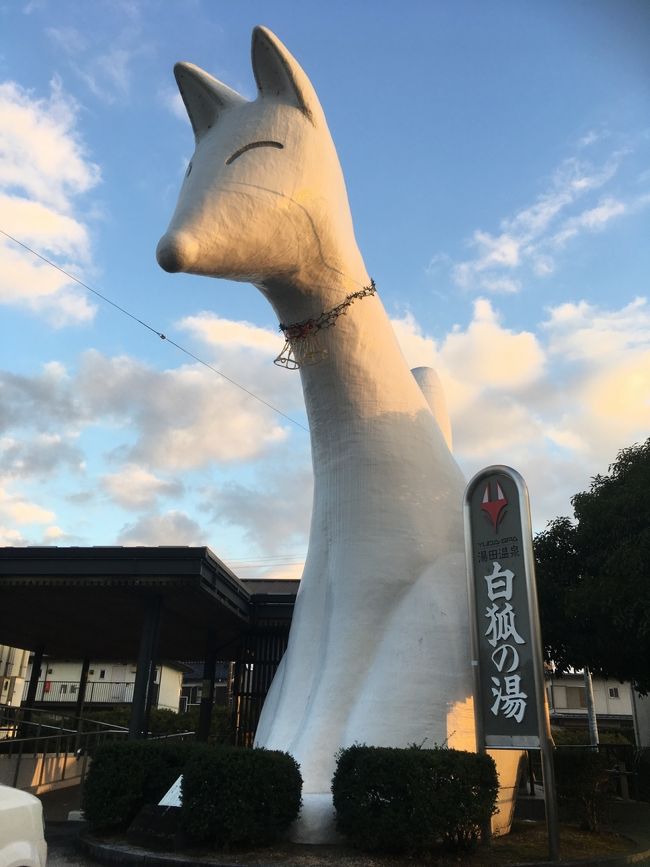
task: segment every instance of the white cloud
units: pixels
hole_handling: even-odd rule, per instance
[[[54,519],[54,513],[47,509],[35,503],[31,502],[19,495],[12,494],[5,489],[0,488],[0,519],[9,520],[19,525],[25,525],[51,523]]]
[[[130,93],[134,62],[139,55],[149,50],[149,46],[141,31],[139,8],[122,4],[122,11],[129,9],[130,25],[109,33],[105,28],[100,28],[95,35],[82,34],[73,26],[64,25],[47,29],[47,35],[61,56],[66,58],[69,67],[94,96],[111,105],[118,99],[124,100]],[[121,17],[118,13],[114,18],[115,23],[121,26]]]
[[[628,211],[628,206],[610,197],[602,200],[597,206],[585,210],[578,215],[569,219],[560,227],[559,231],[550,238],[548,244],[553,247],[561,247],[571,238],[585,230],[590,232],[601,231],[613,218],[623,215]]]
[[[398,339],[411,367],[423,365],[435,367],[445,386],[450,413],[456,412],[472,403],[483,390],[517,392],[542,377],[545,361],[544,352],[535,335],[526,331],[516,333],[503,327],[491,303],[485,299],[478,299],[474,305],[474,317],[465,331],[456,326],[441,342],[436,342],[424,335],[412,316],[408,315],[400,320],[392,320]]]
[[[625,199],[607,193],[594,203],[593,194],[605,187],[616,175],[624,158],[630,153],[629,149],[619,149],[599,166],[573,157],[564,160],[552,175],[548,188],[532,204],[501,220],[498,232],[494,233],[480,229],[475,230],[468,245],[476,251],[473,257],[454,263],[442,252],[430,260],[439,266],[448,262],[452,280],[458,287],[477,293],[497,294],[519,292],[522,286],[522,278],[528,271],[541,278],[554,272],[556,257],[569,241],[584,233],[602,231],[614,219],[640,210],[650,205],[650,196],[629,190]],[[584,198],[593,200],[580,209],[580,203]]]
[[[87,268],[91,258],[91,247],[87,225],[74,212],[81,207],[82,198],[100,181],[99,168],[88,157],[76,129],[78,106],[72,98],[65,94],[59,82],[53,80],[48,98],[40,98],[13,82],[0,83],[0,208],[3,230],[46,256],[57,258],[62,268],[73,273],[80,264]],[[0,240],[0,303],[21,307],[45,316],[55,326],[88,321],[94,314],[95,309],[84,292],[69,278],[3,236]]]
[[[521,290],[522,286],[521,282],[506,276],[501,277],[483,278],[481,284],[483,289],[490,294],[513,294],[517,293]]]
[[[554,515],[570,513],[569,499],[575,492],[586,489],[593,474],[605,471],[619,449],[646,438],[650,429],[650,312],[645,299],[639,298],[619,309],[604,310],[585,302],[567,303],[550,309],[537,334],[505,328],[490,303],[484,300],[476,303],[472,320],[464,330],[457,326],[440,342],[425,335],[410,315],[394,323],[400,343],[410,366],[427,365],[436,368],[445,389],[454,435],[454,451],[468,476],[481,467],[494,463],[506,463],[520,470],[528,482],[538,528]]]
[[[71,449],[63,453],[64,442],[71,447],[75,438],[87,429],[111,431],[114,461],[137,465],[148,472],[192,470],[216,464],[258,460],[266,456],[293,433],[293,427],[262,403],[200,364],[190,364],[166,370],[157,370],[129,356],[109,357],[92,350],[81,355],[76,369],[67,370],[57,363],[46,365],[40,373],[31,376],[0,372],[0,433],[23,444],[8,456],[15,469],[29,465],[29,461],[15,462],[32,438],[31,430],[44,434],[55,429],[63,439],[56,449],[52,443],[41,459],[73,460]],[[248,367],[240,372],[243,384],[263,398],[274,400],[290,412],[296,406],[288,401],[299,400],[299,384],[275,368],[267,355],[262,355],[256,362],[249,351],[246,358]],[[277,392],[267,391],[266,384],[274,381]],[[296,435],[307,441],[306,433],[296,431]]]
[[[59,526],[53,525],[46,528],[44,535],[44,539],[51,543],[55,543],[67,537],[65,533]]]
[[[155,513],[144,516],[134,522],[124,526],[118,536],[118,544],[129,546],[181,545],[200,546],[208,544],[206,534],[197,523],[182,511],[171,511],[161,514]]]
[[[5,547],[25,547],[30,543],[17,529],[0,526],[0,546]]]
[[[106,423],[129,426],[135,434],[135,442],[122,450],[125,459],[151,467],[174,471],[194,469],[215,462],[245,461],[260,457],[271,447],[287,439],[288,431],[272,411],[198,363],[160,372],[128,357],[108,358],[93,350],[84,354],[76,382],[79,398],[90,418],[103,417]]]
[[[590,130],[578,140],[578,147],[583,148],[588,147],[596,142],[603,137],[603,134],[598,132],[594,130]]]
[[[59,81],[55,78],[51,83],[49,98],[39,98],[10,80],[0,85],[0,187],[8,191],[20,191],[29,199],[37,201],[62,213],[71,211],[73,198],[86,192],[96,185],[100,178],[99,168],[89,160],[76,130],[78,107],[74,99],[65,93]]]
[[[67,528],[70,522],[52,514],[29,490],[30,480],[75,472],[83,481],[84,501],[93,496],[93,479],[85,468],[86,431],[92,428],[111,441],[111,454],[101,456],[94,483],[110,497],[115,508],[147,511],[119,531],[119,541],[130,544],[209,544],[209,539],[193,511],[161,510],[161,498],[183,496],[183,509],[197,509],[196,476],[180,486],[181,474],[247,464],[245,480],[225,482],[206,476],[202,510],[219,528],[232,527],[248,547],[261,554],[298,549],[306,544],[311,500],[308,438],[277,419],[273,412],[197,363],[159,371],[129,356],[109,357],[91,350],[69,369],[54,361],[33,376],[3,373],[0,377],[0,417],[4,431],[0,444],[0,472],[27,485],[19,494],[6,481],[0,514],[8,538],[23,539],[22,526],[44,526],[43,538],[55,540],[55,527]],[[583,301],[553,306],[535,332],[511,327],[492,301],[477,299],[470,321],[434,341],[409,313],[393,323],[409,365],[436,367],[445,389],[454,431],[455,450],[467,475],[488,463],[508,463],[521,470],[528,479],[538,520],[568,511],[569,496],[586,487],[592,474],[606,468],[619,448],[644,438],[650,428],[650,312],[644,298],[609,311]],[[183,320],[181,326],[211,352],[221,367],[237,369],[246,386],[292,412],[301,404],[298,380],[273,367],[272,333],[264,329],[203,314]],[[102,497],[95,496],[93,508],[101,508]]]
[[[106,475],[101,480],[103,488],[116,503],[126,509],[140,509],[152,507],[160,497],[180,497],[183,493],[183,485],[178,481],[173,480],[169,481],[160,478],[139,466],[132,464],[127,464],[119,472]]]
[[[273,464],[263,466],[255,484],[251,485],[231,482],[206,491],[205,507],[215,521],[236,526],[244,531],[244,538],[251,548],[271,555],[306,547],[312,505],[313,485],[312,470],[306,445],[302,453],[276,454]]]
[[[549,310],[548,319],[541,325],[548,335],[548,348],[550,352],[571,360],[593,360],[600,359],[602,363],[609,365],[627,351],[641,349],[648,346],[650,330],[650,309],[645,298],[637,298],[620,310],[606,311],[584,301],[559,305]]]
[[[278,332],[256,326],[245,321],[235,321],[223,319],[210,312],[203,312],[196,315],[186,317],[178,323],[178,327],[190,332],[194,337],[219,350],[235,348],[240,349],[254,350],[272,357],[278,354],[284,344]]]
[[[74,441],[59,434],[41,433],[33,437],[23,436],[19,438],[6,437],[0,438],[0,470],[6,478],[22,478],[45,479],[64,468],[69,472],[82,472],[84,468],[83,452]]]

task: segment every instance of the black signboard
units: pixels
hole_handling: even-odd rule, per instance
[[[540,727],[546,724],[542,665],[528,500],[525,484],[519,474],[506,467],[490,467],[476,475],[467,488],[465,500],[466,543],[473,640],[477,710],[479,733],[486,748],[540,748]]]

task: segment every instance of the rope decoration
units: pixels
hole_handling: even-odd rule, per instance
[[[338,317],[346,313],[348,308],[357,300],[376,293],[375,281],[371,279],[370,285],[347,296],[341,303],[329,310],[323,312],[317,317],[311,318],[298,323],[286,324],[280,323],[279,328],[283,333],[285,338],[285,343],[281,352],[274,360],[274,364],[292,370],[318,363],[327,355],[327,350],[320,345],[317,335],[319,331],[334,326]]]

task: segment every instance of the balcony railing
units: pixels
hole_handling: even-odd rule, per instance
[[[86,687],[85,704],[100,703],[131,703],[133,700],[134,682],[88,681]],[[45,680],[38,682],[35,701],[39,703],[76,703],[79,693],[79,681],[61,681]],[[25,683],[23,691],[23,702],[27,697],[28,683]],[[155,685],[154,704],[157,704],[157,697],[158,685]]]

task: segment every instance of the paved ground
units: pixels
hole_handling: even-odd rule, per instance
[[[48,854],[47,867],[99,867],[96,862],[77,850],[76,843],[76,838],[81,829],[80,823],[65,822],[67,823],[46,823],[46,837],[48,844]]]
[[[76,839],[85,827],[84,823],[66,821],[69,811],[80,809],[80,794],[77,787],[46,794],[40,797],[43,802],[46,822],[46,837],[48,844],[48,867],[98,867],[98,863],[76,849]],[[612,829],[635,840],[641,849],[650,850],[650,804],[630,801],[616,801],[611,804],[609,819]],[[650,858],[635,863],[650,865]]]
[[[85,826],[84,823],[66,821],[71,811],[80,809],[80,788],[76,786],[44,794],[39,797],[43,803],[46,826],[45,834],[48,845],[48,856],[47,867],[97,867],[97,863],[76,849],[76,838]]]

